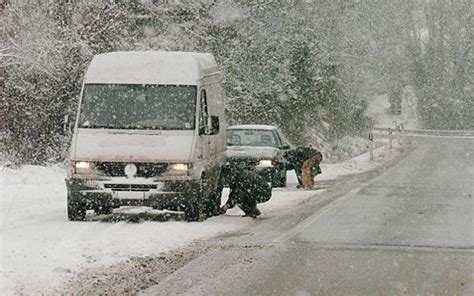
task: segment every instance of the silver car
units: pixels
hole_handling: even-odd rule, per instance
[[[285,152],[290,149],[290,146],[276,127],[268,125],[237,125],[227,128],[227,158],[229,163],[238,165],[247,169],[253,170],[266,178],[267,181],[272,183],[273,187],[286,187],[286,169],[287,163],[284,157]]]

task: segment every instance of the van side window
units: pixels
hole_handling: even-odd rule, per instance
[[[206,121],[208,117],[208,110],[207,97],[206,90],[202,89],[200,93],[200,112],[199,123],[199,127],[202,128],[206,126]]]

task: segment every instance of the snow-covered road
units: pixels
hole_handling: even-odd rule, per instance
[[[241,210],[233,209],[224,217],[215,217],[200,223],[188,223],[181,221],[130,223],[124,221],[115,223],[91,222],[68,222],[66,215],[66,191],[64,183],[65,170],[58,166],[45,167],[35,166],[25,166],[19,169],[0,168],[1,186],[1,295],[8,295],[17,293],[34,294],[53,292],[67,280],[86,269],[107,266],[124,261],[133,256],[155,256],[177,248],[186,246],[197,240],[203,240],[227,232],[234,232],[256,222],[254,220],[241,218]],[[289,184],[287,188],[274,190],[272,200],[260,206],[264,218],[268,215],[276,215],[280,211],[295,206],[310,197],[317,198],[324,190],[315,191],[295,190],[295,173],[289,172]],[[323,179],[333,179],[343,175],[366,171],[376,166],[389,156],[393,157],[395,153],[390,153],[385,146],[375,151],[378,161],[370,162],[366,154],[343,163],[323,165]],[[224,200],[228,193],[228,189],[224,191]]]

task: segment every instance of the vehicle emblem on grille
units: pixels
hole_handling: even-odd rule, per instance
[[[127,178],[131,178],[135,177],[136,173],[137,173],[137,169],[136,165],[132,164],[127,164],[124,169],[124,172],[127,177]]]

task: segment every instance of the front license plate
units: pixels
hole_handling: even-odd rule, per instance
[[[120,199],[137,199],[135,200],[145,199],[146,197],[144,192],[124,192],[117,191],[113,192],[113,198]]]

